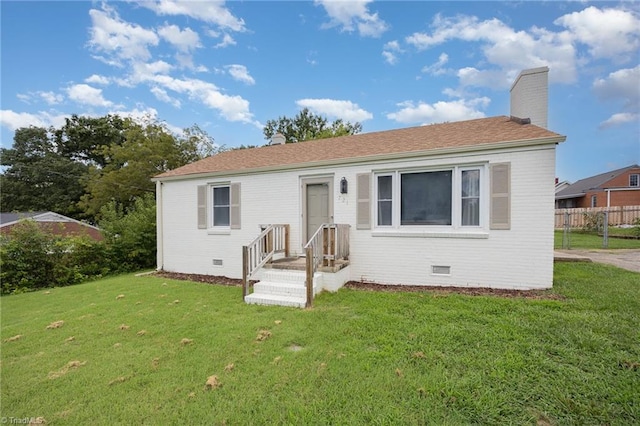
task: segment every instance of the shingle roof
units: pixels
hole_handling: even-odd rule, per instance
[[[290,144],[267,146],[257,148],[227,151],[158,175],[156,179],[187,176],[197,174],[228,172],[235,173],[257,169],[298,166],[303,167],[311,163],[353,160],[375,156],[432,151],[443,149],[461,149],[465,147],[488,145],[505,142],[553,139],[557,142],[563,142],[566,137],[534,125],[518,123],[505,116],[494,117],[368,133]]]
[[[616,177],[630,169],[639,168],[640,166],[635,164],[623,168],[607,172],[586,178],[579,180],[560,191],[556,194],[555,198],[558,199],[575,198],[584,196],[588,190],[599,188],[608,181]]]
[[[7,212],[5,213],[0,213],[0,225],[19,221],[19,220],[33,217],[47,212]]]

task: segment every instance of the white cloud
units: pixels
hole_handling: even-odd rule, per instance
[[[50,91],[46,92],[43,91],[39,91],[38,94],[44,101],[50,105],[53,105],[61,103],[64,100],[64,96]]]
[[[76,84],[67,88],[67,93],[70,99],[80,104],[85,105],[103,107],[109,107],[113,106],[113,102],[106,100],[102,94],[102,89],[98,89],[85,84]]]
[[[315,113],[329,116],[351,122],[361,122],[367,120],[372,119],[373,115],[369,112],[361,108],[356,104],[349,101],[342,100],[322,99],[302,99],[295,102],[298,106],[308,108]]]
[[[107,56],[93,56],[110,64],[122,64],[121,60],[147,60],[151,58],[148,46],[156,46],[160,40],[154,31],[142,27],[136,24],[126,22],[121,19],[115,10],[103,5],[104,10],[93,9],[89,11],[92,22],[89,45],[98,52],[101,52]]]
[[[249,123],[260,126],[253,118],[253,114],[249,111],[249,102],[239,96],[230,96],[222,93],[214,84],[197,79],[177,79],[167,75],[154,75],[147,77],[149,81],[161,86],[165,89],[171,90],[182,94],[186,94],[192,99],[200,101],[207,107],[218,110],[223,117],[230,121],[236,121]]]
[[[636,113],[615,113],[608,119],[600,124],[599,126],[601,129],[608,128],[621,125],[627,123],[633,122],[640,123],[640,114]]]
[[[346,1],[324,0],[315,0],[315,5],[319,4],[323,6],[330,19],[328,23],[322,25],[323,28],[332,28],[338,26],[343,31],[351,32],[357,30],[360,35],[364,37],[378,37],[383,33],[388,30],[388,24],[379,18],[377,13],[370,14],[367,5],[373,0],[354,0]]]
[[[20,93],[15,96],[21,101],[25,103],[30,104],[31,100],[31,94],[22,94]]]
[[[181,104],[180,100],[173,98],[163,89],[159,87],[153,86],[150,90],[153,95],[159,100],[170,104],[177,108],[181,108]]]
[[[178,0],[159,0],[157,1],[144,1],[137,3],[141,6],[151,9],[159,15],[184,15],[195,19],[214,24],[222,28],[233,31],[240,32],[245,31],[245,24],[243,20],[236,17],[225,7],[225,1],[216,0],[208,1]]]
[[[561,25],[569,29],[571,36],[575,41],[588,45],[590,54],[596,58],[610,58],[618,61],[638,57],[638,50],[640,46],[640,19],[637,14],[631,11],[610,8],[602,9],[592,6],[581,11],[571,13],[554,20],[555,25]]]
[[[89,77],[85,79],[85,83],[95,84],[106,85],[110,83],[110,81],[108,77],[103,76],[95,74],[94,74]]]
[[[437,14],[432,23],[433,32],[429,33],[415,33],[404,40],[419,50],[425,50],[452,40],[481,43],[480,50],[483,54],[486,63],[498,67],[491,71],[477,70],[473,79],[469,80],[482,85],[502,89],[509,86],[511,76],[515,76],[520,70],[540,66],[549,66],[552,71],[549,77],[552,82],[571,83],[576,81],[577,75],[576,51],[571,42],[570,35],[565,32],[556,33],[535,27],[528,31],[516,31],[496,18],[482,21],[476,17],[460,15],[448,19]],[[470,75],[461,70],[462,75]]]
[[[398,53],[404,53],[400,46],[399,42],[396,40],[388,42],[383,46],[383,50],[382,54],[386,62],[392,65],[396,64],[398,59],[397,56]]]
[[[441,53],[438,59],[438,61],[431,65],[423,67],[422,70],[423,73],[429,73],[432,75],[440,75],[445,73],[447,71],[442,67],[448,62],[449,58],[446,53]]]
[[[593,83],[593,88],[596,95],[602,100],[617,99],[624,99],[626,107],[635,108],[640,108],[640,64],[634,68],[628,69],[623,69],[610,73],[606,78],[598,79]]]
[[[230,75],[231,75],[233,79],[244,83],[250,85],[254,85],[255,81],[253,77],[251,77],[245,65],[232,64],[225,67]]]
[[[222,41],[214,46],[216,48],[223,48],[228,46],[235,45],[237,44],[233,37],[232,36],[228,34],[224,34],[223,37]]]
[[[60,127],[65,124],[65,119],[68,115],[55,114],[42,111],[37,113],[15,112],[11,110],[2,110],[0,113],[0,125],[5,127],[14,132],[17,128],[33,126],[47,128],[51,126]]]
[[[489,98],[483,97],[469,100],[441,101],[431,104],[420,102],[416,104],[411,101],[402,102],[397,105],[402,109],[394,113],[387,114],[387,118],[405,124],[427,124],[458,121],[478,118],[482,118],[486,115],[478,108],[485,108],[490,102]]]
[[[189,28],[182,30],[176,25],[168,25],[168,24],[158,29],[158,34],[165,40],[176,47],[179,50],[183,52],[189,52],[201,46],[199,37],[197,33]]]

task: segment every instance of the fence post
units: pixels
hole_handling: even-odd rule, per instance
[[[603,235],[603,248],[608,248],[608,232],[609,216],[609,212],[608,210],[604,212]]]
[[[563,236],[562,247],[564,249],[570,249],[570,240],[569,236],[570,228],[570,213],[567,211],[565,211],[564,218]]]

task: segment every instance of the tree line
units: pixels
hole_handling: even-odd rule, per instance
[[[25,224],[12,234],[0,237],[0,275],[3,293],[50,286],[70,284],[106,274],[153,267],[155,262],[155,184],[150,180],[153,176],[226,150],[225,146],[218,146],[212,137],[195,124],[176,135],[162,122],[148,117],[140,120],[112,115],[93,117],[71,115],[60,128],[27,126],[16,130],[12,147],[0,149],[0,206],[4,212],[51,211],[99,226],[105,238],[103,242],[92,242],[75,238],[67,240]],[[331,122],[305,108],[292,118],[284,116],[268,121],[263,130],[264,138],[269,140],[277,133],[281,133],[289,143],[360,133],[362,125],[338,120]],[[255,148],[251,145],[231,149]]]

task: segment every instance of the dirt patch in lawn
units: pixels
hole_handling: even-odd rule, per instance
[[[153,275],[169,279],[180,280],[185,280],[189,281],[230,286],[242,286],[242,279],[234,279],[222,276],[218,276],[195,274],[174,273],[174,272],[159,271],[153,274]]]
[[[372,283],[356,281],[348,281],[343,287],[357,290],[391,292],[417,292],[428,293],[434,296],[452,294],[460,294],[472,296],[493,296],[509,298],[519,298],[538,299],[561,300],[566,299],[561,295],[552,293],[548,290],[520,290],[504,289],[482,288],[454,287],[453,286],[441,287],[401,285],[392,285]]]

